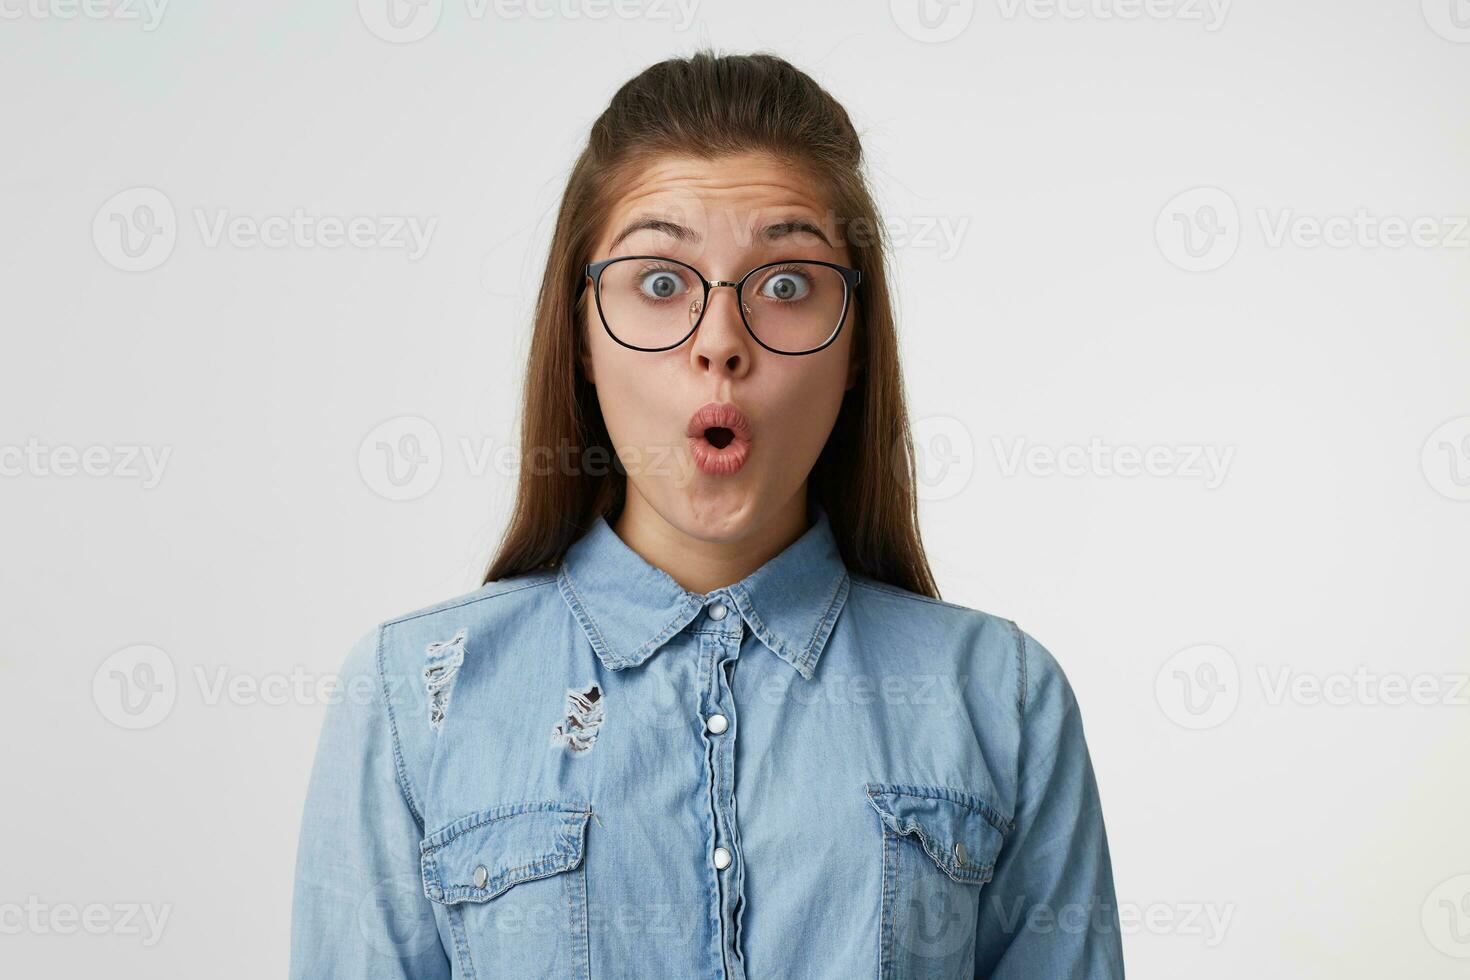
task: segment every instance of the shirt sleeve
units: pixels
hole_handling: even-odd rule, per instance
[[[1121,980],[1124,976],[1118,911],[1099,792],[1085,739],[1079,708],[1067,678],[1050,652],[1020,630],[1021,730],[1016,814],[990,881],[981,892],[974,975],[992,980]]]
[[[380,660],[380,630],[360,638],[350,652],[322,728],[311,776],[299,840],[292,910],[291,975],[292,980],[437,980],[450,977],[449,962],[441,943],[432,906],[424,894],[420,866],[421,819],[400,775],[394,721]]]

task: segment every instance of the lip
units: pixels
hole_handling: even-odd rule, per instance
[[[737,405],[727,402],[710,402],[696,409],[685,428],[691,454],[697,467],[708,476],[731,476],[740,470],[748,457],[753,441],[753,433],[748,419]],[[723,448],[717,448],[704,437],[705,430],[711,427],[723,427],[730,430],[735,438]]]

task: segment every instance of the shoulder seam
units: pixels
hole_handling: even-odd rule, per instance
[[[460,608],[465,606],[521,591],[550,584],[555,581],[555,573],[548,571],[534,573],[537,579],[508,588],[487,594],[475,594],[456,600],[450,600],[385,621],[382,625],[383,628],[399,625],[417,619]]]
[[[969,607],[898,588],[876,580],[850,575],[851,583],[872,591],[942,606],[954,609],[973,612],[978,611]]]
[[[1015,636],[1017,644],[1018,680],[1017,705],[1023,723],[1027,706],[1028,673],[1025,634],[1014,621],[1006,620]]]
[[[384,705],[388,721],[397,785],[421,831],[425,828],[424,820],[411,788],[403,755],[385,669],[383,642],[387,624],[378,626],[375,658]]]

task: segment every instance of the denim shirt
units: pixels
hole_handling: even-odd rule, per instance
[[[557,569],[520,575],[380,625],[353,647],[321,735],[300,837],[294,896],[291,977],[306,980],[337,978],[964,978],[1047,980],[1123,977],[1118,915],[1099,796],[1073,691],[1053,656],[1010,621],[848,573],[824,510],[813,501],[805,534],[745,579],[702,595],[687,591],[628,547],[601,517],[575,544]]]

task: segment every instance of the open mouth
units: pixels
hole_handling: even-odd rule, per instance
[[[691,417],[686,429],[691,454],[695,463],[702,472],[715,476],[731,475],[741,468],[748,457],[753,440],[751,427],[743,412],[735,404],[711,402],[698,409]]]
[[[734,433],[731,429],[721,426],[713,426],[705,429],[703,434],[706,440],[718,449],[722,449],[729,445],[735,437]]]

